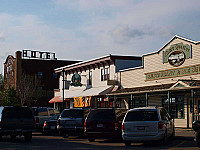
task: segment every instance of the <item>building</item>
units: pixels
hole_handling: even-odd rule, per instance
[[[119,85],[120,78],[119,74],[119,70],[128,68],[132,67],[141,66],[142,62],[142,57],[128,56],[108,55],[102,57],[70,65],[62,67],[55,69],[55,72],[61,75],[60,80],[59,89],[55,89],[54,98],[48,103],[54,103],[55,107],[59,107],[59,109],[65,108],[84,107],[93,107],[91,108],[100,107],[112,107],[115,105],[112,101],[108,102],[108,98],[105,95],[110,92],[118,89]]]
[[[26,74],[34,76],[41,81],[40,83],[40,87],[38,87],[38,90],[42,91],[42,95],[40,99],[35,99],[35,103],[31,105],[43,106],[47,106],[49,105],[48,101],[53,97],[55,87],[56,88],[58,88],[59,83],[59,79],[58,75],[54,72],[54,69],[65,65],[68,65],[79,62],[81,61],[67,61],[59,60],[55,57],[55,53],[27,50],[23,50],[21,51],[16,51],[16,56],[9,55],[6,59],[5,63],[4,64],[4,88],[12,87],[16,90],[18,86],[20,81],[21,77]]]
[[[117,101],[119,99],[128,101],[129,105],[129,108],[141,107],[146,106],[162,106],[166,108],[169,112],[175,119],[175,123],[176,127],[191,127],[193,120],[199,120],[200,110],[200,42],[193,41],[179,36],[174,36],[171,40],[164,45],[161,49],[156,52],[144,55],[142,61],[143,62],[142,66],[126,69],[120,71],[121,77],[120,83],[122,87],[120,90],[108,94],[109,98],[113,98]]]

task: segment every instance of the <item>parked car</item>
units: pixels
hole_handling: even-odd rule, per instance
[[[197,120],[192,123],[192,127],[195,132],[195,136],[194,140],[199,148],[200,148],[200,121],[198,120]]]
[[[85,122],[85,131],[84,129],[85,134],[90,142],[92,142],[96,139],[110,139],[114,138],[117,139],[121,139],[121,127],[122,121],[126,112],[126,110],[124,109],[93,109],[95,110],[91,110],[91,111],[88,115]]]
[[[78,135],[83,136],[84,134],[84,126],[85,116],[86,118],[88,111],[89,113],[89,109],[64,109],[61,114],[58,120],[57,128],[61,136],[65,138],[69,136],[70,135]]]
[[[54,134],[58,134],[57,125],[57,121],[60,115],[61,114],[57,114],[53,116],[46,121],[44,122],[42,134],[45,135]]]
[[[32,107],[32,111],[35,118],[36,124],[36,129],[40,131],[42,131],[45,120],[46,121],[54,115],[59,113],[59,111],[53,108],[43,107]]]
[[[23,135],[25,139],[25,141],[31,141],[32,137],[32,132],[35,131],[35,124],[34,117],[30,108],[26,107],[4,106],[6,107],[0,107],[0,138],[5,135],[10,135],[11,137],[11,139],[15,139],[18,135],[22,136]]]
[[[161,107],[145,107],[143,108],[137,108],[129,110],[125,116],[125,117],[122,124],[122,137],[124,141],[126,146],[130,146],[132,141],[133,142],[138,142],[157,141],[161,141],[158,143],[166,144],[169,137],[173,137],[175,133],[174,128],[174,122],[165,109]]]

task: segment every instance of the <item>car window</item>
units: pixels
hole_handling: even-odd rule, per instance
[[[6,118],[28,118],[33,117],[33,115],[30,109],[28,108],[15,108],[11,107],[9,108],[5,108],[3,111],[3,116]]]
[[[54,109],[49,109],[49,113],[51,116],[55,115]]]
[[[150,110],[148,111],[143,110],[139,111],[131,111],[127,113],[125,120],[125,122],[128,121],[157,121],[159,120],[158,117],[157,111]]]
[[[88,116],[87,121],[111,121],[115,120],[114,121],[116,120],[116,116],[114,112],[111,110],[94,110],[90,112]]]
[[[64,110],[61,115],[61,117],[65,117],[74,118],[82,118],[83,116],[83,111],[81,110]]]
[[[48,116],[47,108],[38,108],[38,116]]]
[[[48,120],[57,120],[59,117],[59,115],[55,115],[53,116]]]

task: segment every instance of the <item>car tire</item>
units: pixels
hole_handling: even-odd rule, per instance
[[[195,132],[195,141],[198,147],[200,148],[200,134],[197,130],[197,132]]]
[[[65,133],[61,133],[61,136],[64,138],[68,138],[70,136],[64,132]]]
[[[24,138],[26,142],[30,142],[32,139],[32,133],[28,133],[24,135]]]
[[[165,145],[166,145],[168,141],[167,132],[165,132],[165,133],[160,143],[160,144]]]
[[[90,142],[94,142],[95,140],[96,139],[92,137],[88,137],[88,141]]]
[[[10,137],[12,142],[13,141],[16,139],[16,135],[11,134]]]
[[[131,146],[131,141],[124,141],[126,147],[127,145],[127,147]]]

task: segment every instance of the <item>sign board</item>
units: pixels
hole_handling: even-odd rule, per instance
[[[156,72],[146,73],[145,72],[146,78],[147,81],[152,80],[154,80],[166,78],[170,78],[184,76],[196,74],[200,74],[200,64],[198,65],[196,65],[184,67],[176,69],[165,70]]]
[[[53,60],[57,60],[56,56],[55,58],[55,53],[48,52],[44,52],[29,50],[23,50],[22,53],[22,57],[25,58],[40,59],[46,59]]]
[[[168,63],[169,61],[169,64],[176,67],[182,65],[184,63],[185,59],[187,59],[191,58],[191,46],[187,44],[185,46],[183,43],[179,43],[177,44],[171,45],[169,49],[167,49],[164,51],[163,52],[163,63]]]
[[[90,107],[91,105],[91,96],[87,96],[89,97],[74,97],[74,107]]]
[[[81,76],[77,73],[76,73],[72,76],[71,83],[70,85],[73,86],[77,87],[78,86],[82,86],[81,80]]]

